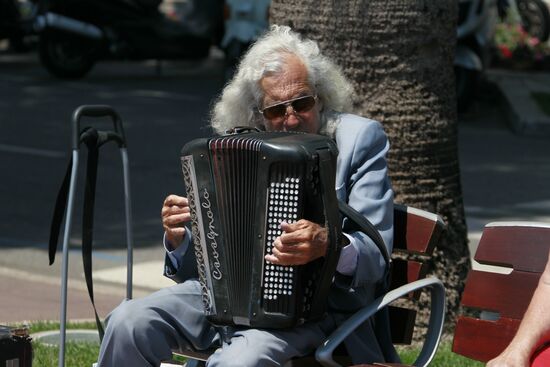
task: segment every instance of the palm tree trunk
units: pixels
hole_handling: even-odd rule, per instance
[[[445,283],[448,290],[448,321],[453,321],[457,311],[465,277],[470,265],[458,159],[456,101],[454,83],[453,64],[456,29],[457,0],[352,0],[348,1],[322,0],[274,0],[271,9],[271,24],[289,24],[293,29],[318,42],[322,51],[340,65],[354,84],[356,92],[354,103],[356,113],[382,122],[390,139],[391,147],[388,159],[390,174],[398,202],[437,213],[442,216],[448,225],[444,238],[436,250],[432,265],[436,275]]]

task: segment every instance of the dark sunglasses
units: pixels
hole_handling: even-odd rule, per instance
[[[292,108],[296,113],[300,113],[309,111],[315,105],[316,101],[316,96],[311,95],[307,95],[275,104],[267,107],[260,111],[266,119],[271,120],[285,117],[287,110],[288,106],[292,106]]]

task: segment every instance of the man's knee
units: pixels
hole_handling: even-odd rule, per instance
[[[264,331],[254,329],[250,329],[243,332],[237,332],[231,339],[231,343],[226,344],[209,358],[207,366],[212,367],[226,366],[229,367],[266,367],[279,366],[283,365],[286,359],[291,357],[293,353],[285,348],[285,343],[281,340]]]
[[[138,300],[124,302],[113,310],[106,321],[107,325],[100,353],[100,365],[112,366],[133,365],[139,366],[146,365],[159,365],[160,361],[169,359],[172,355],[170,347],[166,341],[167,336],[162,334],[163,329],[157,326],[155,309]]]
[[[153,314],[149,308],[144,306],[137,302],[132,300],[128,301],[125,301],[112,311],[106,321],[107,327],[107,332],[115,333],[119,335],[123,334],[134,339],[136,336],[148,334],[152,328],[152,324]]]
[[[237,356],[229,356],[220,349],[208,359],[207,366],[208,367],[266,367],[280,366],[283,365],[270,358],[267,358],[265,354],[260,354],[251,349],[240,352]]]

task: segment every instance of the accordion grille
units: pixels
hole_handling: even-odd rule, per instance
[[[257,170],[261,141],[252,139],[234,138],[221,138],[210,141],[210,146],[213,162],[213,173],[216,189],[221,222],[225,236],[225,251],[228,268],[228,296],[230,304],[237,310],[247,310],[249,306],[249,297],[252,281],[253,247],[257,240],[254,233],[251,229],[252,224],[256,222],[257,214]]]

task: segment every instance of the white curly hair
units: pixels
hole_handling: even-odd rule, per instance
[[[322,55],[316,42],[311,40],[305,39],[288,27],[273,25],[270,30],[255,42],[243,57],[233,78],[225,87],[221,95],[216,102],[211,113],[211,128],[220,135],[237,126],[254,127],[264,129],[264,118],[259,111],[264,97],[260,84],[261,79],[265,76],[281,73],[289,54],[297,56],[304,64],[308,73],[308,80],[310,85],[322,104],[323,108],[320,114],[321,124],[320,133],[332,137],[339,121],[338,112],[352,112],[351,97],[353,90],[351,84],[345,77],[340,68],[326,57]]]

